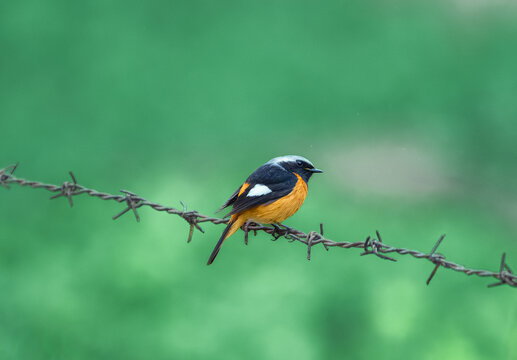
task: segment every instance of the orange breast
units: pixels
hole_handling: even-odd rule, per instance
[[[296,213],[303,203],[307,195],[308,188],[306,183],[301,178],[299,175],[295,174],[297,176],[298,180],[293,189],[289,194],[268,205],[260,205],[254,208],[244,211],[241,215],[245,218],[261,223],[267,224],[272,223],[279,223]]]

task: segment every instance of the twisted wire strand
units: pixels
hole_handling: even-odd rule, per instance
[[[245,233],[245,241],[247,245],[249,232],[252,231],[256,235],[259,230],[273,236],[275,241],[282,237],[287,239],[291,242],[299,242],[307,245],[307,259],[311,260],[311,247],[320,244],[328,251],[332,247],[347,249],[352,248],[364,249],[361,255],[368,255],[372,254],[384,260],[398,261],[386,254],[410,255],[417,259],[425,259],[436,265],[427,280],[428,285],[440,267],[470,275],[496,278],[498,282],[488,285],[488,287],[503,285],[517,287],[517,275],[514,274],[506,263],[506,254],[503,253],[498,272],[480,269],[473,269],[447,260],[443,254],[436,254],[436,250],[444,239],[445,235],[441,236],[430,253],[426,253],[410,249],[393,247],[383,243],[380,233],[377,231],[374,237],[368,236],[365,241],[350,242],[346,241],[334,241],[323,236],[323,225],[320,224],[320,232],[312,231],[308,233],[282,225],[282,228],[266,226],[254,223],[246,223],[242,228]],[[74,173],[69,172],[73,182],[65,181],[62,185],[46,184],[41,182],[28,180],[13,176],[18,164],[0,169],[0,186],[8,188],[12,183],[23,187],[40,188],[57,194],[50,198],[54,199],[60,197],[67,197],[71,206],[73,206],[72,197],[83,194],[104,200],[113,200],[119,203],[125,202],[127,207],[112,218],[115,220],[132,209],[137,221],[141,221],[137,209],[144,206],[149,207],[157,211],[180,216],[189,223],[190,229],[187,242],[191,241],[195,228],[204,233],[199,224],[209,222],[213,224],[226,224],[229,219],[207,216],[194,211],[188,211],[184,203],[182,210],[149,201],[129,191],[121,190],[122,195],[116,195],[91,189],[77,183]]]

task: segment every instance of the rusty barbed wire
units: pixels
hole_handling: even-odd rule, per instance
[[[493,277],[499,281],[487,286],[491,287],[506,285],[517,288],[517,276],[511,270],[506,262],[506,253],[502,254],[498,272],[479,269],[471,269],[459,264],[447,260],[443,254],[436,253],[437,249],[444,239],[446,234],[441,236],[435,244],[430,253],[426,253],[411,249],[392,247],[383,242],[380,233],[376,231],[375,237],[368,236],[365,241],[350,242],[346,241],[334,241],[323,236],[323,224],[320,224],[320,232],[312,231],[308,233],[282,225],[266,226],[254,223],[247,223],[242,226],[245,244],[248,244],[248,235],[251,230],[256,235],[259,230],[273,236],[273,242],[282,237],[291,242],[299,242],[307,245],[307,259],[311,260],[311,250],[313,246],[320,244],[328,251],[332,247],[347,249],[352,248],[358,248],[363,250],[361,256],[372,254],[382,259],[396,262],[397,260],[387,255],[393,253],[401,255],[410,255],[417,259],[426,259],[435,265],[426,282],[428,286],[440,267],[469,275],[476,275],[480,277]],[[146,206],[158,211],[179,216],[185,220],[190,225],[187,242],[192,240],[194,229],[204,232],[199,224],[209,222],[215,224],[226,224],[229,219],[206,216],[195,211],[188,211],[186,205],[181,201],[182,210],[152,202],[136,194],[126,190],[119,190],[124,195],[115,195],[91,189],[77,183],[76,178],[73,173],[69,172],[72,182],[66,181],[61,185],[46,184],[41,182],[28,180],[16,177],[13,173],[19,165],[15,163],[0,170],[0,185],[8,189],[10,184],[44,189],[58,194],[49,197],[53,199],[63,197],[67,198],[71,207],[73,206],[72,197],[83,194],[105,200],[112,200],[120,203],[124,203],[128,206],[112,218],[115,220],[132,210],[138,223],[140,219],[137,209]]]

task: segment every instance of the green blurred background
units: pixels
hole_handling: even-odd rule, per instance
[[[351,0],[345,1],[44,1],[28,0],[0,2],[0,168],[19,161],[18,176],[60,185],[72,169],[82,185],[113,193],[125,188],[162,204],[181,207],[179,202],[211,216],[252,170],[276,155],[295,154],[306,156],[326,172],[311,179],[309,195],[301,210],[285,223],[305,231],[316,230],[323,221],[328,238],[359,242],[378,228],[388,244],[428,251],[443,232],[448,234],[440,249],[451,260],[473,267],[497,270],[501,253],[506,250],[510,266],[517,267],[517,146],[517,5],[504,0],[396,1]],[[242,231],[227,241],[213,266],[204,265],[223,227],[209,224],[187,245],[188,225],[180,218],[141,209],[141,224],[129,213],[115,222],[110,219],[123,208],[120,204],[77,196],[72,210],[64,199],[49,201],[49,192],[13,186],[10,190],[0,189],[0,359],[436,359],[517,359],[517,291],[509,287],[485,288],[492,281],[440,269],[429,288],[424,283],[433,265],[404,256],[396,264],[359,255],[360,251],[315,247],[309,263],[304,246],[260,234],[244,246]]]

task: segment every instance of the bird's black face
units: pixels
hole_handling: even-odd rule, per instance
[[[287,171],[293,172],[297,174],[307,183],[312,175],[315,173],[322,173],[323,171],[315,168],[311,163],[303,159],[295,159],[288,161],[280,163]]]

